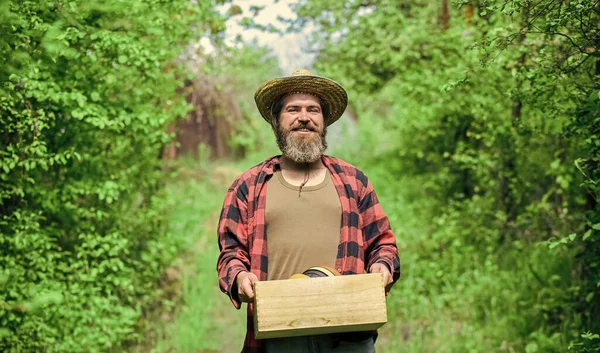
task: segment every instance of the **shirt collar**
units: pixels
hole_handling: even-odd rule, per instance
[[[276,169],[281,169],[281,155],[277,155],[272,157],[271,157],[265,161],[264,172],[268,175],[272,175]],[[331,158],[327,155],[322,155],[321,158],[322,161],[325,166],[332,174],[335,173],[331,165]]]

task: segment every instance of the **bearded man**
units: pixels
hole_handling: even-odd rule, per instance
[[[254,353],[263,352],[358,352],[362,353],[373,352],[376,332],[367,332],[256,340],[253,334],[253,315],[254,283],[260,281],[286,279],[313,266],[322,265],[330,267],[343,275],[359,274],[365,272],[382,273],[387,293],[400,275],[400,265],[395,238],[387,218],[366,175],[354,166],[339,159],[325,155],[327,127],[341,117],[347,105],[347,92],[337,83],[327,78],[316,76],[307,70],[298,70],[290,76],[273,79],[261,85],[255,93],[255,99],[259,112],[272,127],[282,155],[271,157],[239,176],[230,187],[226,195],[218,226],[219,254],[217,268],[221,290],[229,296],[235,307],[239,309],[242,302],[248,303],[247,333],[242,352]]]

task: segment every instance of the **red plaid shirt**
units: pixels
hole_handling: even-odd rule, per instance
[[[268,159],[247,171],[235,180],[226,194],[218,226],[218,237],[220,252],[217,263],[220,289],[229,296],[234,306],[239,309],[241,305],[234,284],[237,274],[241,271],[249,271],[255,274],[260,281],[267,280],[268,263],[265,218],[267,183],[280,161],[279,155]],[[323,155],[322,161],[329,170],[340,200],[342,210],[340,236],[335,268],[344,275],[364,273],[375,262],[385,263],[390,268],[394,282],[400,277],[400,263],[394,235],[391,230],[388,219],[381,207],[371,184],[363,172],[342,160]],[[242,352],[253,353],[263,352],[262,341],[254,339],[253,317],[253,308],[249,303],[247,313],[247,332]]]

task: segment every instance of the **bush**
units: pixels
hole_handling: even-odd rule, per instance
[[[0,352],[93,352],[108,351],[135,337],[144,310],[159,294],[156,284],[162,270],[178,251],[178,247],[164,231],[161,199],[158,195],[162,146],[169,138],[164,131],[166,125],[188,110],[185,100],[175,98],[182,70],[172,62],[198,32],[222,29],[221,20],[211,11],[211,1],[155,0],[128,2],[110,0],[99,2],[73,1],[57,2],[35,1],[11,1],[0,4],[0,115],[0,176],[2,184],[0,197]]]

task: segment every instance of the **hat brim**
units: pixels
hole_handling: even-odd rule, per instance
[[[341,117],[346,108],[348,99],[347,94],[343,87],[334,81],[324,77],[309,75],[297,75],[299,76],[280,77],[263,83],[257,90],[254,97],[259,111],[265,120],[271,125],[273,116],[271,112],[273,105],[277,103],[280,99],[288,95],[298,93],[309,94],[318,97],[325,106],[323,111],[327,113],[324,117],[324,122],[326,126],[330,125]]]

